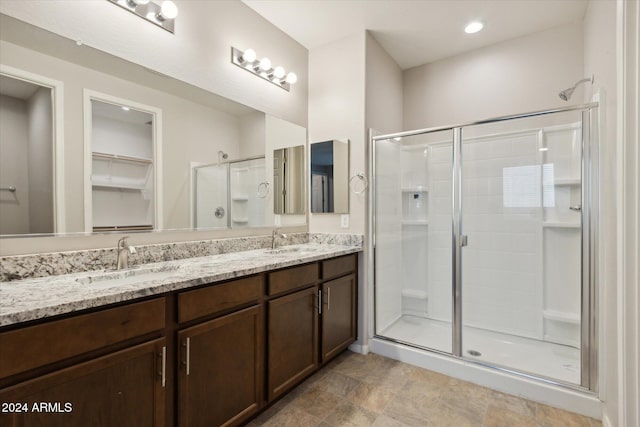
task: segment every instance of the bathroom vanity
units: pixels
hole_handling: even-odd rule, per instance
[[[49,285],[42,278],[2,285],[3,300],[8,301],[24,292],[32,295],[31,308],[23,306],[20,312],[7,313],[5,306],[0,313],[0,400],[4,406],[0,415],[1,425],[149,425],[212,426],[241,424],[254,416],[342,351],[356,339],[357,279],[357,247],[323,244],[303,244],[276,249],[239,252],[142,266],[138,275],[131,272],[104,279],[109,273],[83,273],[48,278]],[[77,293],[64,302],[55,299],[56,290],[75,287]],[[42,290],[37,301],[32,296],[35,289]],[[52,291],[48,297],[46,291],[48,285]]]

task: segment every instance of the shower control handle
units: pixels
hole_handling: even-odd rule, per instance
[[[461,235],[460,238],[460,247],[466,247],[468,244],[468,239],[467,235]]]

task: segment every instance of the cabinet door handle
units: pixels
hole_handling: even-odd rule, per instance
[[[163,388],[165,387],[166,383],[166,346],[163,346],[162,348],[161,359],[162,357],[161,364],[161,383]]]
[[[330,286],[328,286],[327,289],[327,311],[330,311]]]
[[[318,290],[318,314],[322,314],[322,289]]]
[[[190,375],[190,337],[187,337],[184,345],[182,346],[186,348],[185,355],[185,360],[182,365],[185,365],[186,375]]]

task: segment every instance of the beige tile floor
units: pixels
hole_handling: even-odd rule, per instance
[[[371,354],[364,356],[347,351],[297,387],[268,410],[249,423],[250,427],[262,426],[295,427],[317,426],[322,427],[364,426],[387,427],[418,426],[427,427],[464,426],[501,427],[601,427],[600,421],[492,390],[377,355]]]

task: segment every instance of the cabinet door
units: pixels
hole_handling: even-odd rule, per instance
[[[322,362],[325,362],[343,350],[356,339],[356,306],[357,302],[356,297],[356,281],[354,275],[350,275],[322,284],[322,312],[321,317],[322,321],[321,328],[322,333],[321,348]]]
[[[179,426],[237,426],[260,409],[263,401],[264,370],[263,365],[264,352],[263,345],[263,315],[262,306],[254,306],[186,329],[178,333],[180,359],[178,400],[179,404]]]
[[[268,396],[269,402],[294,386],[317,368],[318,340],[317,287],[312,287],[268,302]]]
[[[13,413],[0,412],[0,426],[52,426],[71,427],[102,426],[106,427],[117,426],[164,426],[165,400],[165,388],[164,381],[166,354],[165,339],[159,339],[139,345],[31,380],[0,390],[0,402],[7,405],[19,403],[21,405],[3,408]],[[19,408],[24,412],[15,412]]]

